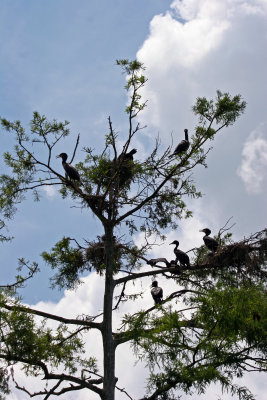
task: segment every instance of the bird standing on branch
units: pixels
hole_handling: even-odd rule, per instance
[[[179,249],[178,250],[179,243],[180,242],[176,240],[169,244],[175,244],[174,253],[176,257],[176,261],[179,261],[182,266],[187,265],[185,266],[190,267],[190,263],[189,256],[184,252]]]
[[[185,139],[180,142],[176,147],[174,151],[171,155],[170,157],[177,155],[179,155],[187,150],[189,147],[188,129],[184,129],[185,137]]]
[[[209,236],[211,232],[211,230],[207,228],[200,230],[200,232],[204,232],[206,234],[203,236],[203,240],[207,248],[210,250],[214,253],[215,253],[219,245],[217,241]]]
[[[71,180],[76,180],[80,182],[80,176],[77,170],[72,166],[66,162],[68,155],[65,153],[61,153],[55,158],[61,158],[62,160],[62,165],[66,173],[66,174],[70,179]]]

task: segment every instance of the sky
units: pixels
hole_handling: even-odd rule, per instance
[[[0,10],[0,86],[1,90],[0,115],[11,120],[21,120],[27,128],[33,112],[37,110],[51,119],[70,120],[71,135],[56,150],[71,152],[79,132],[81,136],[76,162],[83,159],[82,146],[89,146],[101,152],[108,126],[107,119],[109,115],[117,132],[122,135],[127,128],[127,118],[124,112],[127,99],[124,89],[125,79],[114,60],[124,58],[137,59],[144,63],[148,80],[142,94],[149,104],[140,117],[140,122],[148,127],[136,143],[140,160],[145,157],[147,148],[154,143],[155,137],[159,136],[163,147],[169,145],[173,137],[181,141],[184,127],[192,132],[197,122],[191,108],[198,96],[214,97],[217,89],[232,95],[240,94],[247,103],[246,111],[235,124],[217,135],[207,159],[208,168],[196,168],[194,178],[203,195],[202,199],[190,201],[193,218],[182,221],[177,232],[168,232],[166,243],[178,238],[183,250],[202,245],[202,238],[198,230],[208,226],[215,235],[230,217],[235,225],[231,230],[236,241],[266,227],[267,159],[267,0],[134,0],[97,1],[75,0],[26,0],[2,0]],[[1,244],[1,281],[10,283],[15,274],[18,256],[39,262],[40,272],[23,291],[23,300],[37,308],[74,316],[77,309],[92,313],[101,310],[102,281],[93,273],[84,277],[84,283],[76,292],[52,290],[49,286],[50,269],[41,260],[40,253],[51,248],[63,235],[75,237],[79,240],[94,240],[96,235],[103,233],[95,218],[73,206],[70,200],[64,201],[52,190],[43,190],[42,200],[35,204],[30,197],[20,204],[13,220],[8,225],[9,233],[15,237],[11,243]],[[121,386],[130,387],[130,392],[137,396],[142,387],[136,388],[131,378],[131,370],[142,381],[145,368],[126,357],[123,349],[118,356],[118,370],[124,377]],[[263,377],[253,375],[245,379],[257,395],[257,400],[263,400],[267,389]],[[150,305],[149,280],[141,282],[145,290],[144,302],[128,306],[133,310]],[[152,258],[163,254],[170,259],[173,250],[164,244],[152,253]],[[6,134],[0,134],[1,153],[12,146],[12,139]],[[221,391],[213,386],[204,398],[210,400]],[[25,395],[15,392],[8,398],[23,400]],[[56,158],[52,164],[60,173],[62,166]],[[125,374],[125,364],[131,362],[129,375]],[[142,235],[135,235],[135,243],[141,243]],[[173,289],[165,282],[165,294]],[[82,399],[85,393],[74,396]],[[5,169],[1,158],[0,168]],[[222,399],[231,398],[226,393]]]

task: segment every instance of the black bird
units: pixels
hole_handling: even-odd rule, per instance
[[[178,261],[181,263],[179,264],[186,265],[188,267],[190,267],[190,263],[189,256],[184,252],[179,249],[178,250],[179,243],[180,242],[176,240],[169,244],[175,244],[174,253],[176,257],[176,261]]]
[[[170,156],[179,155],[185,151],[189,148],[188,130],[189,129],[184,129],[185,137],[185,139],[180,142],[177,146],[174,151]]]
[[[137,151],[138,150],[134,149],[129,152],[124,154],[125,153],[121,153],[118,158],[118,159],[120,162],[123,158],[123,162],[126,161],[133,161],[133,156]]]
[[[203,236],[203,240],[207,248],[213,252],[216,252],[217,249],[219,244],[218,243],[215,239],[210,237],[211,230],[207,228],[200,230],[200,232],[204,232],[206,234]]]
[[[134,168],[133,156],[137,151],[138,150],[134,149],[129,152],[124,154],[125,153],[121,153],[118,158],[117,162],[119,166],[120,169],[119,174],[119,186],[122,187],[130,184],[133,178],[133,172]]]
[[[65,170],[66,174],[70,179],[71,180],[76,180],[80,182],[80,176],[77,170],[72,166],[66,162],[68,155],[65,153],[61,153],[55,158],[61,158],[62,160],[62,165]]]
[[[153,281],[151,287],[152,287],[151,292],[151,294],[155,302],[155,304],[161,304],[163,296],[163,291],[161,287],[158,287],[158,283],[155,279],[155,281]]]

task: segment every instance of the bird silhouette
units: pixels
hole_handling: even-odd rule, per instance
[[[215,239],[210,237],[211,230],[207,228],[200,230],[200,232],[204,232],[206,234],[203,237],[204,244],[205,244],[207,248],[213,252],[216,252],[217,249],[219,244],[218,243]]]
[[[185,139],[180,142],[176,147],[174,151],[171,155],[170,157],[177,155],[179,155],[188,149],[189,147],[188,129],[184,129],[185,137]]]
[[[185,266],[190,267],[190,263],[189,256],[184,252],[179,249],[178,250],[179,243],[180,242],[176,240],[169,244],[175,244],[174,253],[176,257],[176,261],[179,261],[181,265],[187,265]]]
[[[126,161],[133,161],[133,156],[137,151],[136,149],[132,149],[130,152],[126,153],[121,153],[118,158],[119,161],[123,160],[123,162]]]
[[[61,158],[62,160],[62,165],[66,173],[66,174],[70,179],[71,180],[76,180],[80,182],[80,176],[77,170],[71,165],[66,162],[68,155],[65,153],[61,153],[55,158]]]

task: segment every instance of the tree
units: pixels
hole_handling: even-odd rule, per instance
[[[118,137],[109,118],[104,150],[96,156],[90,148],[85,148],[86,160],[76,165],[81,181],[58,172],[51,167],[51,158],[57,143],[69,134],[68,122],[49,122],[46,117],[34,112],[29,133],[24,129],[19,121],[11,122],[2,117],[2,127],[16,137],[15,151],[4,153],[4,160],[12,172],[1,176],[0,205],[4,220],[10,218],[15,214],[16,204],[24,200],[26,192],[32,192],[35,200],[39,200],[39,188],[50,185],[58,187],[63,199],[70,197],[84,209],[97,217],[103,228],[103,235],[90,242],[80,243],[74,238],[64,236],[50,251],[43,252],[43,258],[55,271],[52,284],[58,287],[76,289],[81,272],[95,270],[104,278],[103,313],[96,316],[86,316],[70,319],[26,307],[16,297],[1,293],[1,349],[3,393],[7,390],[7,374],[12,374],[16,387],[32,395],[41,395],[44,399],[85,388],[99,395],[102,400],[114,400],[115,387],[130,396],[119,384],[120,380],[115,375],[115,353],[119,345],[127,342],[132,343],[137,356],[146,361],[151,371],[147,395],[141,399],[173,399],[176,388],[188,392],[194,389],[202,393],[211,382],[218,382],[226,389],[238,394],[240,399],[253,399],[248,389],[236,386],[232,381],[233,376],[240,377],[246,371],[266,371],[266,273],[267,245],[266,230],[236,243],[232,242],[228,228],[224,227],[218,234],[219,248],[213,255],[203,246],[199,249],[194,249],[190,265],[179,264],[177,260],[151,259],[147,257],[155,237],[163,240],[167,229],[177,229],[179,220],[192,216],[186,205],[186,197],[197,198],[201,196],[192,179],[191,171],[198,165],[205,165],[209,150],[204,147],[220,130],[233,124],[246,108],[240,95],[234,96],[218,91],[215,100],[197,99],[192,111],[199,119],[194,134],[190,136],[190,148],[177,156],[172,156],[171,146],[161,152],[160,140],[156,141],[154,149],[144,162],[136,161],[131,141],[145,127],[136,122],[138,115],[147,104],[142,102],[140,92],[146,81],[141,62],[121,60],[116,62],[128,76],[126,86],[130,101],[126,109],[130,130],[120,153],[118,147]],[[121,302],[130,299],[126,294],[127,283],[147,277],[157,277],[162,275],[177,282],[177,290],[158,304],[146,310],[138,310],[132,315],[124,315],[119,331],[113,332],[112,317],[114,310],[120,307]],[[90,330],[101,332],[103,347],[103,366],[99,373],[97,360],[84,355],[83,335]],[[53,382],[52,386],[42,388],[36,393],[31,393],[17,382],[12,366],[22,362],[25,373],[40,376],[47,382]],[[135,231],[144,232],[145,244],[140,249],[129,239]],[[78,136],[70,163],[74,159],[79,143]],[[114,300],[114,290],[120,286],[120,296]],[[43,148],[42,159],[46,151],[46,162],[40,159],[40,144]],[[124,231],[124,240],[118,237],[118,228]],[[145,263],[149,264],[145,271],[139,269]],[[58,324],[51,328],[50,321]]]

